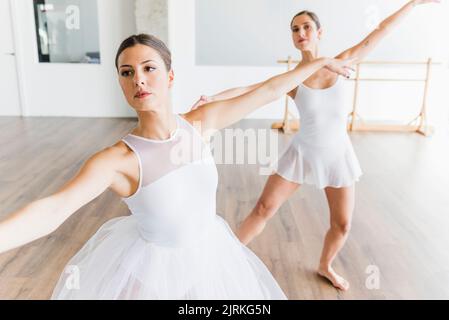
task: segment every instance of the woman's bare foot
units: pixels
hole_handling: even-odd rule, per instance
[[[321,267],[321,265],[318,269],[318,274],[323,277],[327,279],[331,282],[333,286],[341,290],[345,291],[349,289],[349,282],[335,272],[332,267]]]

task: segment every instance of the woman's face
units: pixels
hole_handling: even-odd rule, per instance
[[[291,29],[292,33],[292,39],[296,48],[301,51],[312,51],[317,48],[319,42],[321,38],[322,30],[317,28],[317,26],[313,19],[307,14],[302,14],[294,19],[292,23]]]
[[[172,70],[167,71],[163,60],[157,51],[149,46],[139,44],[123,50],[118,59],[118,72],[120,85],[128,103],[137,111],[157,111],[166,107],[169,96],[169,91],[173,84],[174,75]]]

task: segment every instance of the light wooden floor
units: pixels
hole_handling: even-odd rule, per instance
[[[338,292],[315,274],[324,235],[328,226],[328,209],[323,192],[305,185],[285,204],[271,221],[262,235],[249,246],[266,264],[290,299],[449,299],[449,150],[449,133],[440,132],[431,139],[412,134],[387,134],[359,133],[350,135],[364,172],[356,190],[356,205],[353,226],[348,241],[334,267],[351,281],[351,291],[344,293]],[[34,200],[50,195],[75,174],[85,160],[98,150],[112,144],[126,134],[137,123],[132,119],[19,118],[2,116],[0,123],[0,218]],[[47,299],[65,264],[95,232],[106,221],[114,217],[129,214],[126,205],[112,192],[108,191],[82,208],[53,234],[22,247],[0,255],[0,299]],[[262,190],[267,177],[258,175],[258,165],[218,165],[220,178],[217,202],[218,213],[226,218],[233,230],[251,210]],[[380,289],[369,290],[365,284],[369,275],[365,272],[370,265],[378,266],[380,273]],[[272,121],[250,120],[239,123],[239,127],[267,128]],[[290,137],[280,136],[281,149]]]

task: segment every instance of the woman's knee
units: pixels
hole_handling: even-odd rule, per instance
[[[274,201],[269,199],[260,199],[257,203],[254,211],[257,216],[263,218],[261,219],[267,220],[273,217],[276,212],[278,208],[278,204]]]
[[[339,233],[339,234],[346,235],[350,232],[352,225],[350,220],[342,220],[340,221],[333,221],[331,224],[331,228],[335,231]]]

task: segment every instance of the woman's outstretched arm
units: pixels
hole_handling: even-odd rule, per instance
[[[241,95],[225,100],[214,101],[203,105],[198,108],[187,113],[185,116],[190,122],[200,122],[202,131],[209,135],[211,131],[224,128],[240,120],[250,113],[267,104],[278,99],[283,95],[291,91],[321,68],[326,67],[335,72],[345,76],[349,75],[348,69],[353,64],[353,60],[343,60],[324,58],[320,58],[311,62],[299,65],[295,69],[271,78],[263,82],[256,88]]]
[[[195,103],[191,109],[191,110],[195,110],[196,109],[202,105],[212,102],[221,100],[225,100],[233,98],[237,96],[242,95],[257,88],[263,84],[263,82],[262,82],[251,85],[233,88],[226,90],[214,95],[210,96],[202,95],[199,100]]]
[[[260,82],[252,85],[233,88],[224,91],[209,97],[211,101],[225,100],[233,98],[244,94],[257,88],[261,86],[264,82]]]
[[[112,184],[115,174],[115,167],[113,159],[117,151],[107,148],[97,153],[87,160],[76,176],[69,181],[58,191],[52,195],[32,202],[20,209],[10,214],[2,221],[0,221],[0,253],[13,249],[33,241],[49,234],[56,230],[62,223],[81,207],[88,203],[106,190]]]
[[[440,3],[440,0],[414,0],[407,2],[403,7],[387,18],[381,22],[379,26],[372,32],[361,42],[355,46],[343,52],[336,57],[344,59],[350,58],[357,57],[356,63],[362,61],[391,31],[400,24],[405,17],[410,14],[413,9],[418,5],[432,3]]]

